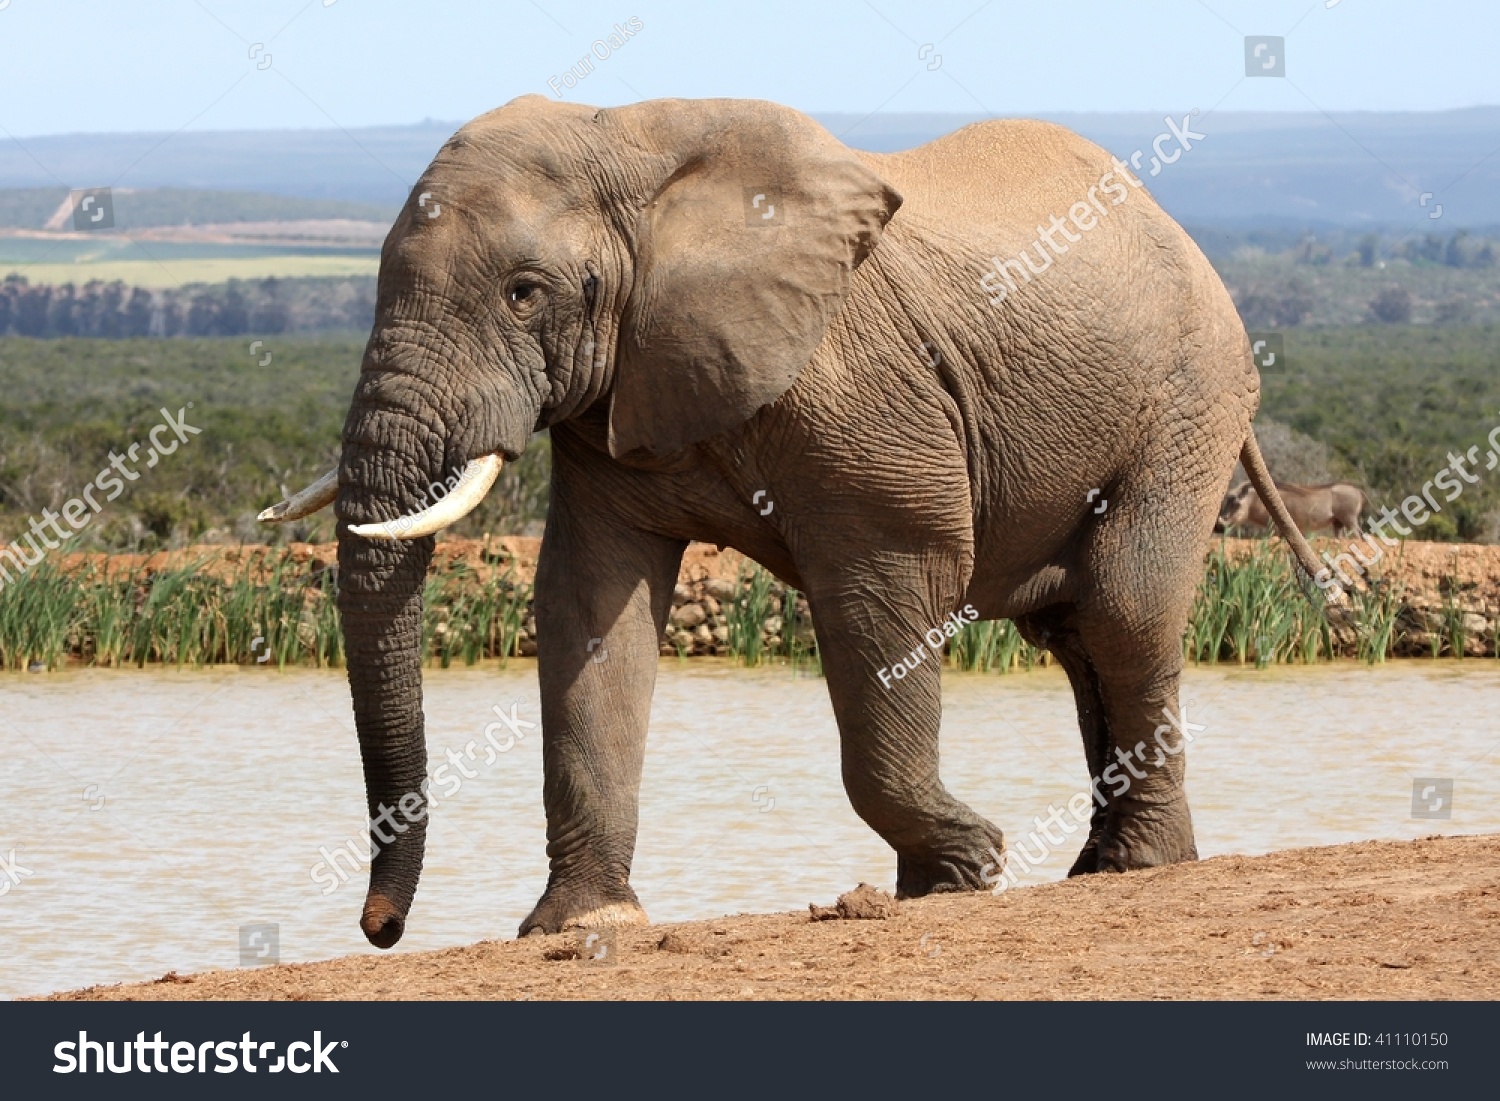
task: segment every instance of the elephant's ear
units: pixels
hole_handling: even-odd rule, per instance
[[[873,249],[902,198],[853,153],[805,115],[766,102],[720,101],[657,101],[600,113],[604,126],[618,127],[639,150],[649,153],[662,181],[640,214],[636,229],[635,278],[622,321],[610,415],[609,451],[617,458],[641,450],[655,456],[670,453],[742,423],[783,394],[798,378],[848,292],[852,272]]]

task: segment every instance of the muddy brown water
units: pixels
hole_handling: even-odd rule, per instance
[[[273,925],[281,962],[372,952],[356,927],[365,878],[349,848],[363,853],[364,805],[352,714],[342,673],[247,668],[173,672],[85,670],[0,678],[0,786],[7,810],[0,824],[0,997],[240,965],[244,925]],[[1189,788],[1201,854],[1249,853],[1365,839],[1500,831],[1500,661],[1266,670],[1190,668],[1183,691],[1190,721],[1204,726],[1189,751]],[[633,883],[653,920],[670,921],[825,904],[860,880],[892,887],[895,859],[850,809],[840,786],[837,734],[823,681],[781,669],[745,670],[698,660],[663,663],[653,711]],[[539,720],[535,665],[516,661],[507,667],[427,672],[426,707],[432,768],[476,743],[466,777],[450,766],[429,833],[426,869],[401,950],[429,949],[512,935],[546,882],[540,741],[535,729],[500,753],[483,749],[496,709]],[[1067,680],[1055,669],[1008,676],[945,675],[942,772],[949,787],[1016,841],[1052,806],[1060,808],[1087,783]],[[1077,848],[1072,838],[1019,884],[1060,878]],[[1427,780],[1453,780],[1451,801],[1436,806],[1445,789],[1426,792]],[[1415,779],[1424,808],[1450,817],[1413,818]],[[273,944],[265,932],[244,948],[253,959]],[[326,863],[341,848],[338,872]]]

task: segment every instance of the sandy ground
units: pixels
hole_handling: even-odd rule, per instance
[[[581,933],[492,942],[434,952],[350,957],[316,963],[166,976],[152,983],[96,987],[54,997],[92,1000],[359,999],[1492,999],[1500,995],[1500,835],[1363,843],[1212,860],[1115,876],[1102,875],[1002,893],[940,897],[902,902],[865,898],[867,917],[814,920],[809,912],[728,918],[618,930],[614,966],[580,958]]]

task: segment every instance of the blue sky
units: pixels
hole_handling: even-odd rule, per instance
[[[0,132],[18,136],[78,132],[355,127],[436,119],[461,121],[523,93],[543,93],[599,40],[635,16],[642,27],[564,97],[601,106],[664,96],[742,96],[773,99],[812,111],[945,111],[1010,115],[1118,110],[1428,110],[1500,103],[1500,5],[1491,0],[1338,0],[1331,9],[1324,0],[922,0],[754,0],[750,2],[368,0],[0,0]],[[1244,34],[1286,36],[1287,79],[1245,79]]]

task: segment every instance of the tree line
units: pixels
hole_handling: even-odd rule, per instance
[[[38,338],[89,337],[100,338],[269,336],[281,333],[368,330],[374,317],[375,278],[368,277],[231,280],[221,284],[195,284],[163,289],[132,287],[121,281],[91,281],[82,285],[31,284],[24,276],[13,273],[0,282],[0,334]]]

